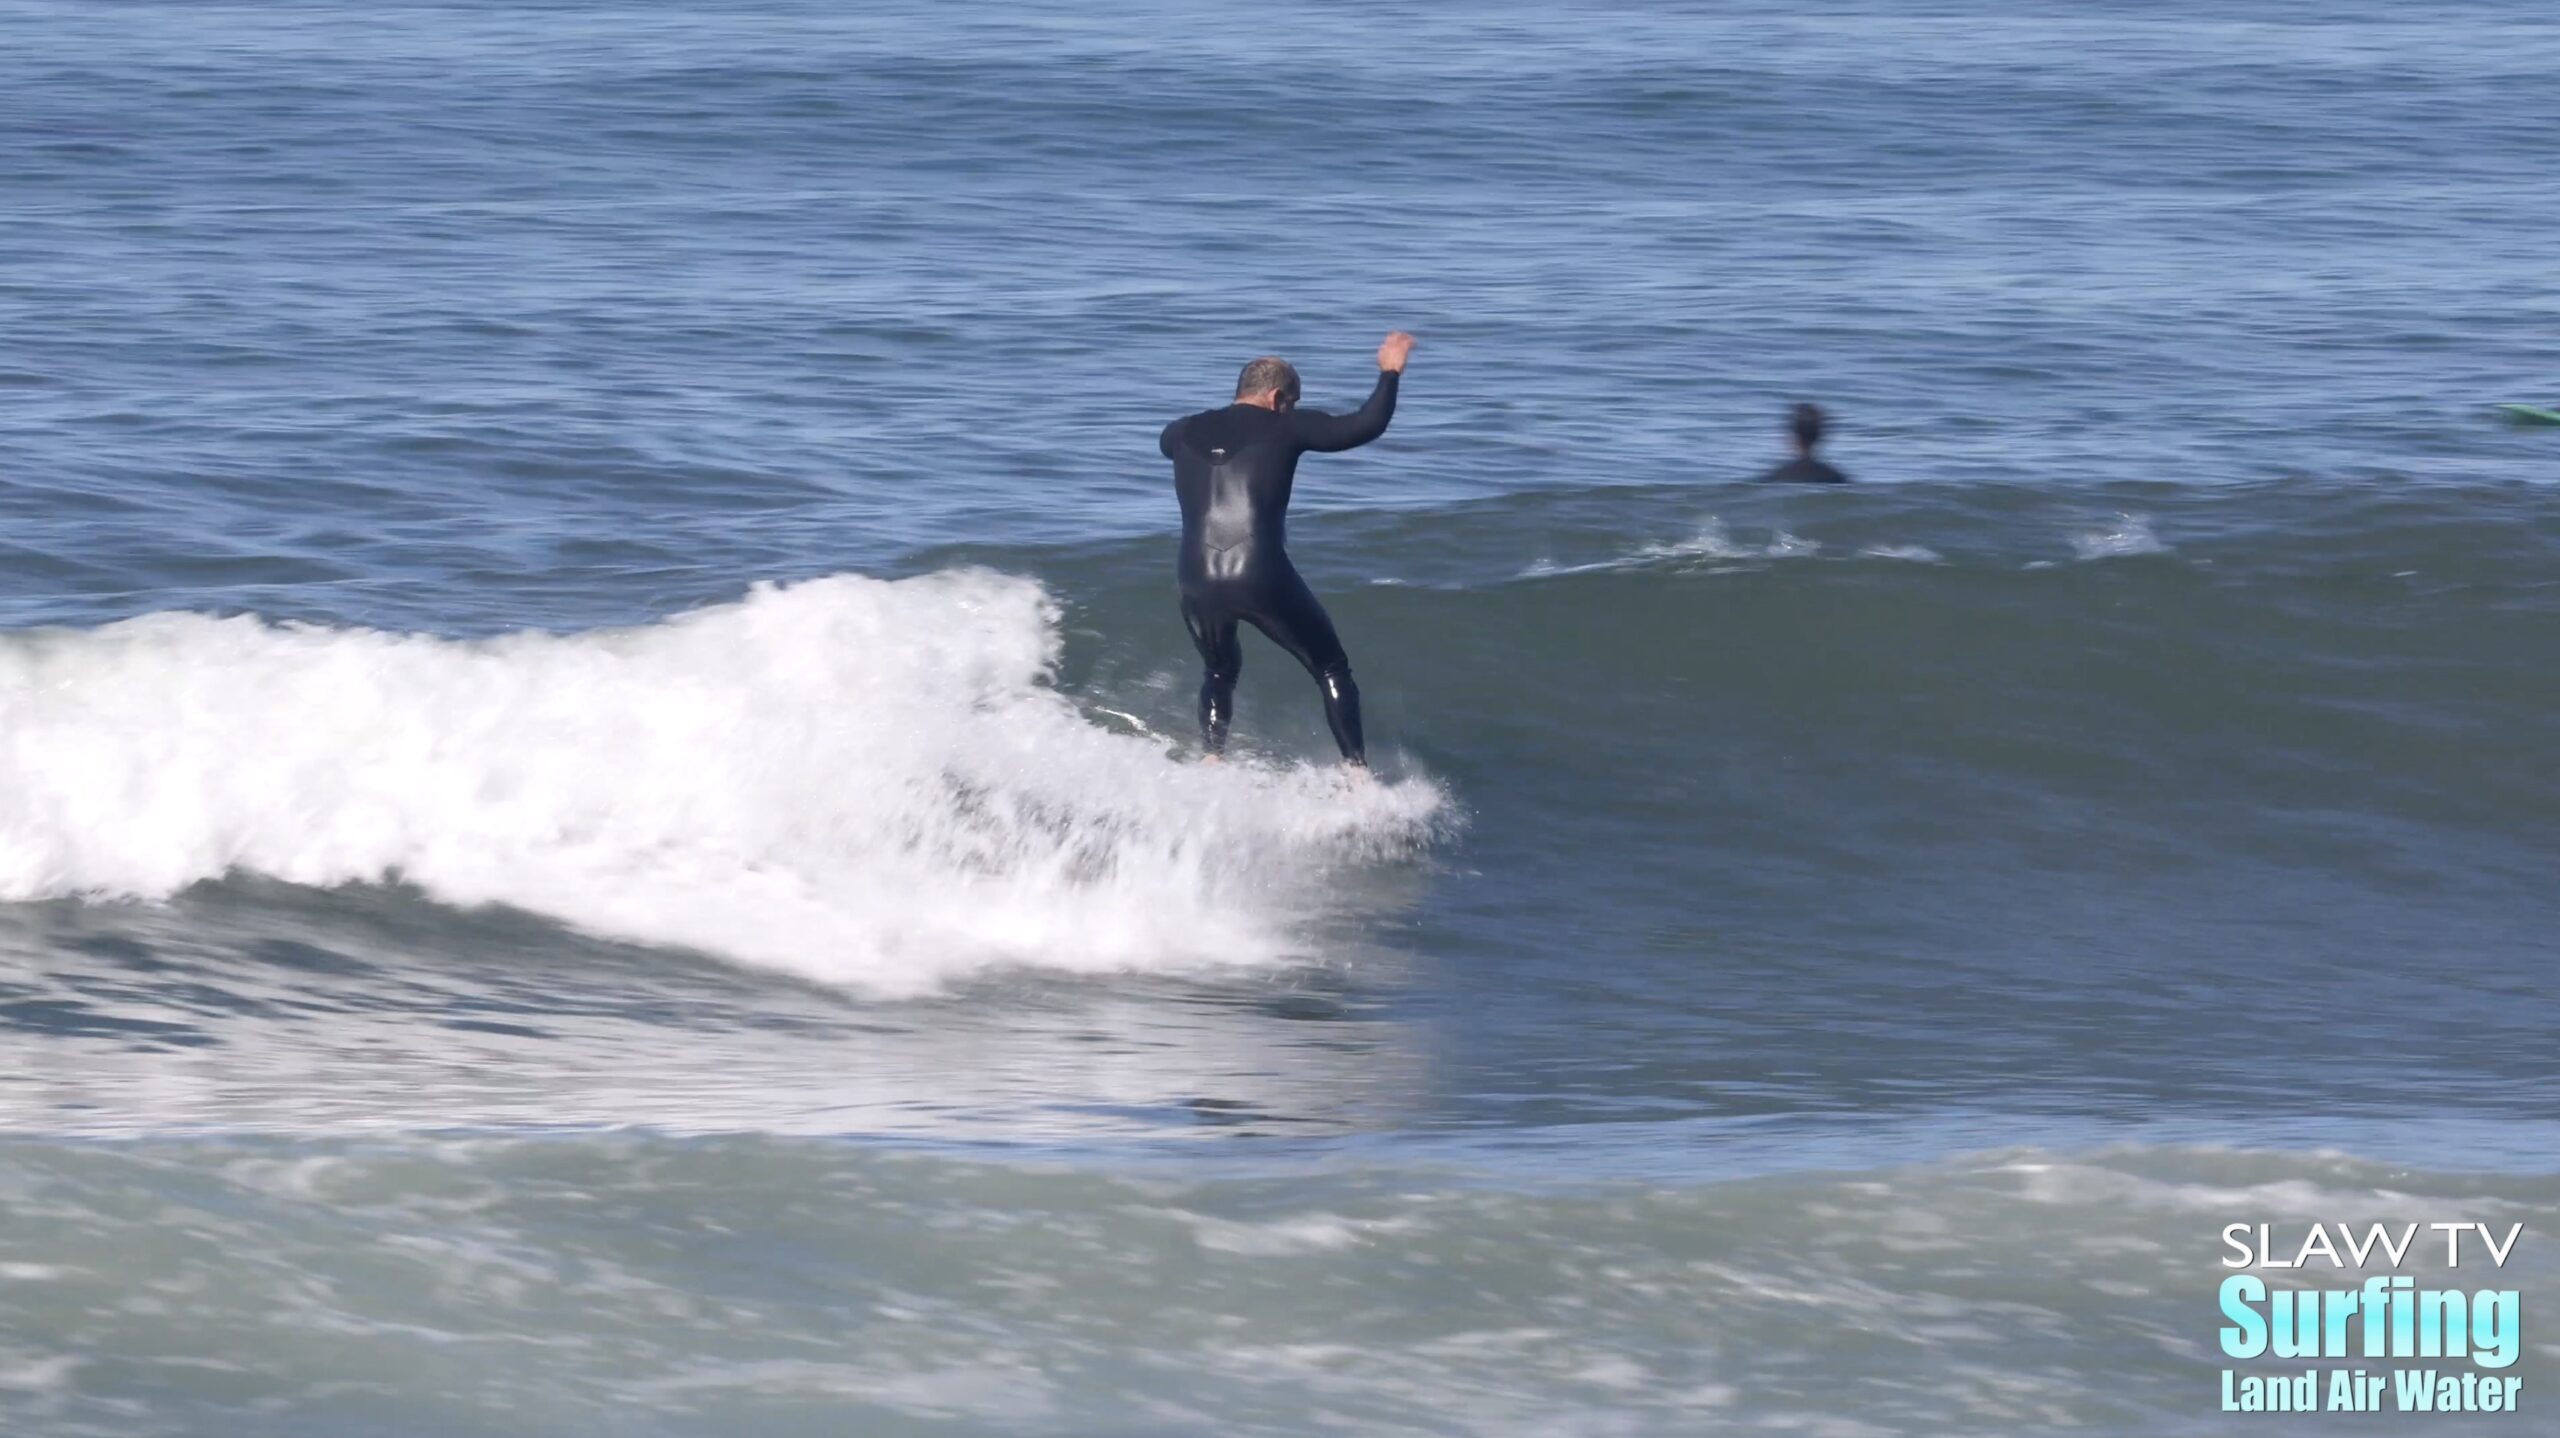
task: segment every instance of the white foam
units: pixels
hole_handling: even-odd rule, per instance
[[[1758,546],[1734,539],[1721,519],[1709,516],[1693,534],[1675,541],[1646,543],[1616,558],[1568,566],[1558,565],[1552,558],[1541,557],[1520,571],[1520,579],[1543,578],[1647,568],[1660,565],[1733,560],[1808,558],[1819,554],[1823,543],[1782,530],[1773,531],[1768,544]]]
[[[1445,805],[1430,782],[1369,783],[1326,769],[1178,763],[1160,741],[1089,722],[1047,682],[1059,646],[1055,609],[1036,583],[978,570],[891,582],[846,576],[752,590],[745,599],[635,629],[466,641],[167,612],[87,631],[43,630],[0,637],[0,898],[161,897],[237,869],[317,886],[399,879],[453,904],[509,903],[612,937],[683,946],[882,990],[915,991],[988,964],[1019,962],[1074,969],[1164,968],[1289,956],[1300,913],[1328,874],[1426,843]]]
[[[1697,531],[1685,539],[1667,543],[1657,542],[1643,545],[1630,556],[1633,562],[1761,557],[1765,553],[1774,555],[1780,551],[1774,544],[1767,552],[1733,540],[1722,521],[1711,516],[1702,521]]]
[[[2142,516],[2119,513],[2114,524],[2105,528],[2071,536],[2070,540],[2076,556],[2083,561],[2120,557],[2166,553],[2168,548],[2154,534],[2147,520]]]
[[[1271,1222],[1253,1223],[1184,1213],[1175,1215],[1192,1225],[1197,1243],[1206,1250],[1252,1256],[1277,1256],[1336,1251],[1361,1246],[1379,1235],[1407,1232],[1418,1226],[1413,1220],[1357,1220],[1321,1213],[1300,1215]]]
[[[66,1388],[73,1375],[83,1364],[83,1359],[68,1355],[29,1357],[12,1350],[0,1350],[0,1391],[33,1392],[50,1392]]]

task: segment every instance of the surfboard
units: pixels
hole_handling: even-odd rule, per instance
[[[2560,411],[2518,403],[2507,403],[2496,406],[2516,422],[2560,425]]]

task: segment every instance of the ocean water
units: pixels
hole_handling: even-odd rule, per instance
[[[2560,400],[2560,302],[2550,288],[2560,17],[2536,4],[1387,4],[265,3],[0,2],[0,1433],[49,1435],[1344,1434],[2226,1434],[2315,1425],[2219,1411],[2225,1223],[2521,1222],[2524,1414],[2356,1418],[2373,1433],[2537,1432],[2560,1380],[2560,889],[2560,431],[2505,426],[2494,402]],[[1422,337],[1389,435],[1301,470],[1293,544],[1359,666],[1381,782],[1339,773],[1306,677],[1249,639],[1235,764],[1197,765],[1159,425],[1219,400],[1244,357],[1292,355],[1316,405],[1356,402],[1389,327]],[[1829,405],[1848,490],[1758,489],[1796,399]]]

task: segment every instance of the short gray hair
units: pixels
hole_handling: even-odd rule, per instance
[[[1242,368],[1235,393],[1238,399],[1266,392],[1274,392],[1294,402],[1300,392],[1299,376],[1292,366],[1279,358],[1266,356],[1252,360]]]

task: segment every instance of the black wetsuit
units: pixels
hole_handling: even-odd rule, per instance
[[[1344,451],[1378,438],[1394,412],[1399,374],[1382,370],[1370,398],[1355,412],[1341,416],[1303,409],[1275,410],[1240,404],[1187,416],[1165,427],[1159,449],[1173,461],[1183,526],[1178,572],[1183,617],[1206,668],[1198,709],[1206,747],[1212,754],[1222,749],[1233,710],[1233,692],[1242,665],[1237,623],[1250,623],[1292,655],[1317,679],[1334,739],[1346,760],[1365,763],[1358,697],[1347,656],[1325,611],[1285,553],[1285,517],[1298,460],[1303,453]]]
[[[1761,477],[1763,482],[1828,483],[1846,483],[1850,481],[1846,474],[1827,463],[1807,455],[1798,458],[1769,472]]]

